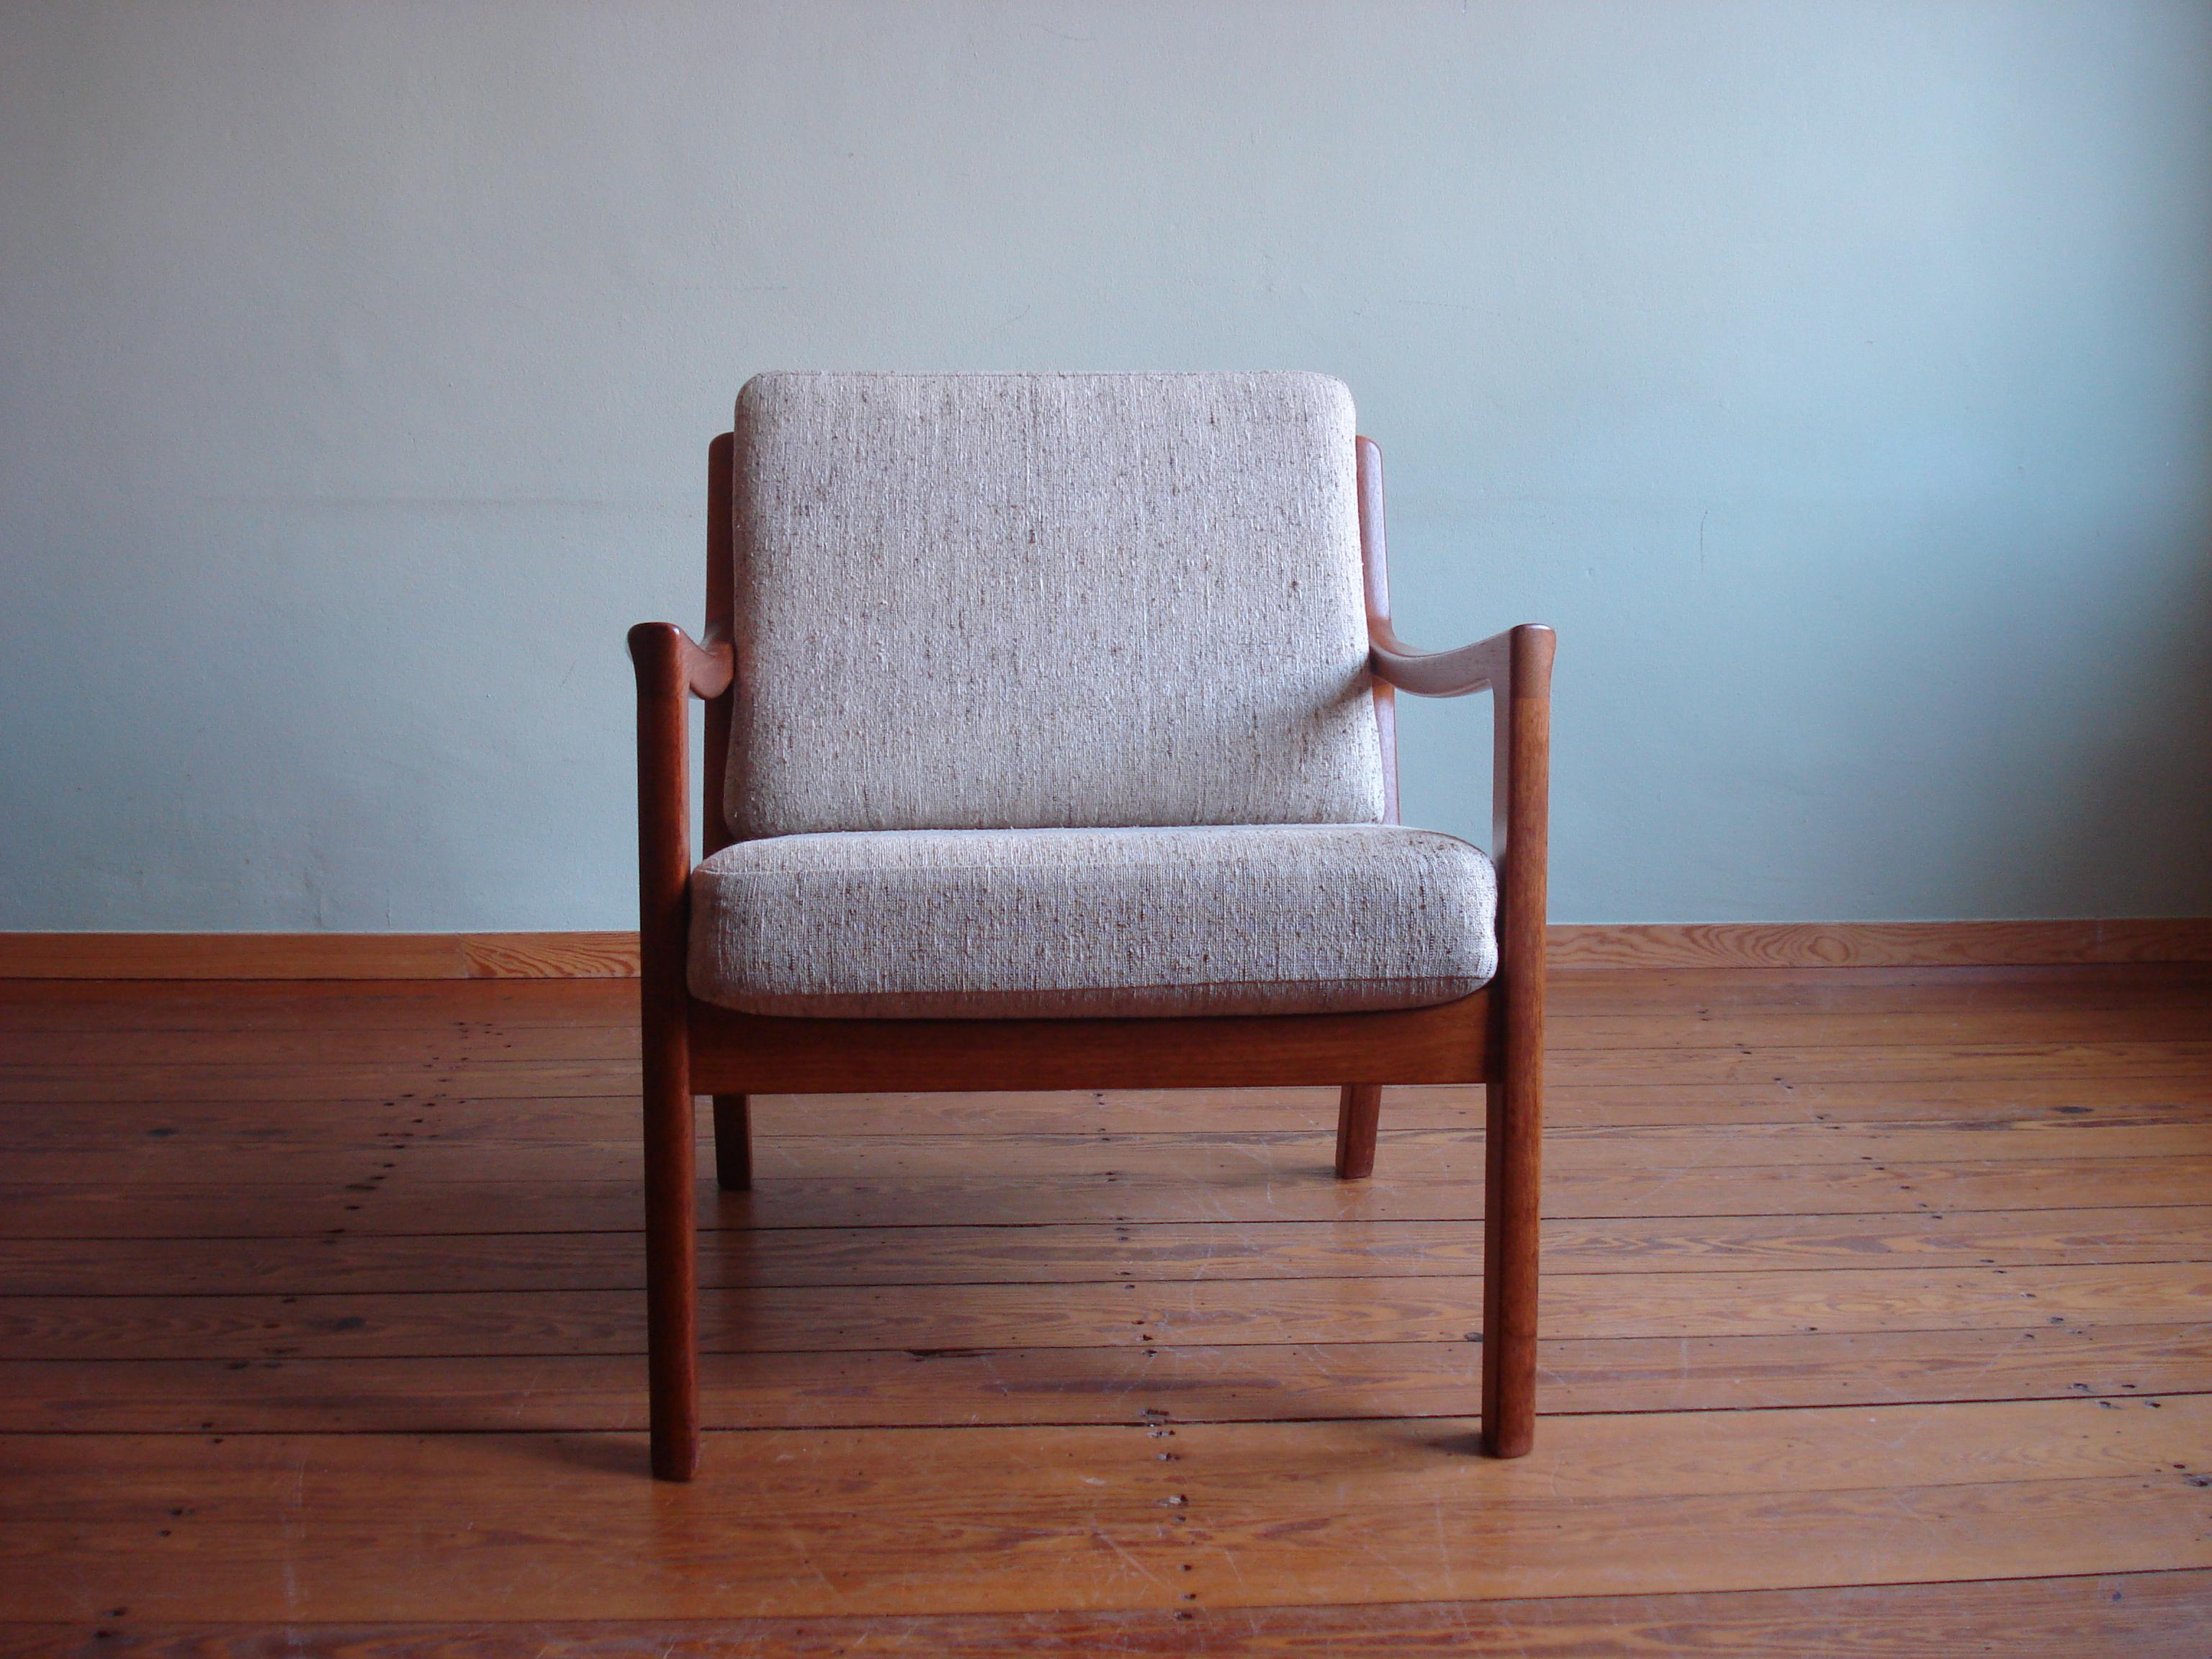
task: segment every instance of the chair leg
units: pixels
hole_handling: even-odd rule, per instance
[[[1532,1449],[1534,1437],[1540,1232],[1540,1054],[1517,1053],[1510,1043],[1504,1062],[1493,1072],[1486,1088],[1482,1445],[1487,1455],[1502,1458],[1522,1457]]]
[[[1361,1179],[1371,1176],[1374,1165],[1382,1090],[1380,1085],[1347,1084],[1341,1087],[1336,1152],[1336,1174],[1340,1180]]]
[[[750,1188],[751,1164],[750,1139],[749,1097],[744,1094],[712,1096],[716,1167],[719,1188],[727,1191],[745,1191]]]
[[[1506,1459],[1527,1455],[1533,1447],[1537,1352],[1540,1159],[1545,1024],[1550,698],[1553,639],[1548,629],[1525,626],[1510,630],[1508,672],[1492,688],[1494,763],[1492,856],[1498,868],[1498,974],[1491,987],[1492,1027],[1486,1073],[1482,1444],[1489,1455]]]
[[[644,1102],[651,1452],[652,1473],[661,1480],[687,1481],[696,1474],[699,1453],[698,1395],[696,1369],[696,1288],[695,1109],[687,1079],[647,1063]]]

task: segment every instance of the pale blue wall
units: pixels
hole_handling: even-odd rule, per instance
[[[697,611],[702,447],[758,367],[1314,367],[1346,378],[1391,463],[1395,578],[1405,632],[1438,645],[1528,618],[1560,628],[1555,915],[1569,921],[2212,913],[2212,7],[2112,1],[1560,4],[705,4],[63,3],[0,8],[0,927],[445,928],[622,926],[633,914],[626,623]],[[1406,720],[1408,816],[1474,831],[1480,708],[1419,708]]]

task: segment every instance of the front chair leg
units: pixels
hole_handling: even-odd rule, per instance
[[[1340,1180],[1361,1179],[1371,1176],[1374,1165],[1382,1091],[1380,1085],[1347,1084],[1341,1087],[1336,1152],[1336,1174]]]
[[[720,1190],[745,1191],[750,1188],[751,1165],[750,1138],[749,1097],[744,1094],[712,1096],[717,1179]]]
[[[648,1063],[644,1098],[651,1455],[653,1474],[662,1480],[689,1481],[696,1471],[700,1446],[696,1355],[696,1274],[694,1103],[685,1078]]]
[[[1486,1090],[1482,1424],[1482,1449],[1492,1456],[1513,1459],[1529,1453],[1534,1438],[1540,1226],[1540,1052],[1509,1048],[1505,1064],[1492,1071]]]

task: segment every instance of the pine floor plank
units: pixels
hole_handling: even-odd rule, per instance
[[[1547,1173],[1565,1180],[1613,1172],[1905,1163],[2131,1160],[2212,1156],[2212,1116],[2182,1121],[2035,1121],[1974,1127],[1838,1123],[1556,1127],[1546,1134]],[[926,1182],[991,1177],[1249,1184],[1301,1181],[1331,1167],[1334,1127],[1132,1134],[1094,1131],[1050,1135],[877,1135],[860,1141],[826,1135],[755,1135],[754,1170],[762,1182],[847,1180]],[[348,1147],[258,1145],[228,1151],[224,1172],[240,1187],[392,1178],[422,1182],[503,1179],[560,1184],[641,1170],[639,1146],[629,1137],[617,1141],[514,1146],[420,1139]],[[10,1185],[82,1184],[102,1176],[155,1182],[198,1165],[201,1149],[149,1137],[110,1150],[26,1147],[9,1160]],[[1391,1129],[1386,1143],[1396,1177],[1431,1183],[1480,1179],[1483,1136],[1474,1127]]]
[[[988,1216],[996,1224],[1479,1219],[1480,1182],[1395,1172],[1349,1189],[1310,1158],[1277,1170],[1249,1156],[1199,1154],[1184,1178],[1127,1179],[1109,1170],[1047,1180],[979,1176],[909,1182],[860,1177],[763,1181],[753,1193],[704,1198],[705,1228],[965,1225]],[[400,1181],[392,1172],[363,1167],[356,1182],[258,1186],[202,1178],[148,1183],[0,1182],[0,1237],[280,1237],[362,1231],[433,1233],[623,1231],[638,1224],[643,1199],[638,1182]],[[1945,1164],[1864,1163],[1546,1172],[1547,1217],[1824,1215],[2200,1206],[2212,1186],[2212,1156],[2156,1158],[2024,1159]]]
[[[373,1066],[397,1076],[412,1070],[574,1060],[630,1063],[640,1043],[633,1007],[625,1005],[613,1019],[547,1025],[459,1019],[401,1028],[374,1024],[333,1024],[327,1018],[298,1017],[244,1024],[208,1018],[189,1027],[137,1023],[123,1031],[88,1022],[9,1030],[0,1081],[21,1069],[76,1068],[88,1058],[86,1036],[97,1035],[99,1065],[141,1068],[185,1086],[199,1073],[231,1066],[285,1067],[319,1073],[332,1062]],[[1547,1022],[1547,1048],[1564,1067],[1586,1050],[1805,1048],[2015,1045],[2202,1043],[2205,1040],[2202,999],[2167,997],[2098,1006],[1935,1008],[1924,1006],[1694,1011],[1665,1006],[1638,1012],[1577,1012],[1571,993]]]
[[[636,1101],[626,1096],[481,1097],[436,1094],[419,1097],[282,1102],[183,1099],[0,1103],[0,1138],[25,1153],[64,1151],[119,1152],[147,1142],[203,1154],[259,1148],[386,1149],[396,1144],[504,1146],[623,1145],[635,1138]],[[1547,1126],[1562,1133],[1652,1127],[1716,1131],[1726,1126],[1910,1125],[1929,1129],[1990,1132],[2064,1126],[2154,1127],[2212,1123],[2212,1086],[2106,1078],[2078,1083],[2028,1082],[1994,1085],[1625,1087],[1554,1087],[1547,1102]],[[1123,1134],[1304,1131],[1316,1133],[1334,1128],[1336,1097],[1330,1090],[1226,1091],[817,1097],[763,1096],[755,1100],[756,1132],[765,1137],[1055,1136],[1076,1133]],[[1388,1135],[1417,1129],[1480,1130],[1484,1109],[1480,1089],[1437,1086],[1386,1090],[1382,1121]]]
[[[1479,1390],[1480,1347],[1448,1342],[977,1349],[957,1347],[707,1357],[702,1367],[704,1419],[711,1428],[869,1427],[1450,1417],[1467,1412]],[[2167,1396],[2212,1388],[2212,1328],[2198,1321],[2172,1325],[2039,1325],[2035,1328],[1691,1338],[1546,1339],[1540,1345],[1540,1404],[1547,1415],[2038,1399]],[[0,1361],[0,1429],[34,1432],[422,1432],[640,1429],[644,1425],[641,1356],[564,1354],[337,1358],[315,1355],[252,1360]]]
[[[708,1287],[1112,1281],[1136,1279],[1294,1279],[1480,1273],[1480,1230],[1456,1221],[1199,1224],[722,1230],[704,1237],[700,1276]],[[308,1249],[289,1238],[0,1239],[0,1296],[296,1295],[643,1288],[642,1233],[629,1232],[319,1236]],[[1823,1216],[1559,1218],[1546,1226],[1542,1244],[1547,1271],[1622,1273],[1676,1272],[1705,1265],[1747,1271],[1876,1267],[2018,1267],[2212,1261],[2212,1205],[2161,1208]]]
[[[1988,1080],[2090,1078],[2109,1072],[2201,1083],[2212,1071],[2212,1041],[2165,1041],[1937,1042],[1838,1048],[1813,1045],[1603,1048],[1558,1051],[1550,1054],[1549,1073],[1583,1083],[1703,1085],[1841,1080],[1900,1083],[1964,1076]],[[489,1098],[545,1095],[635,1095],[639,1074],[633,1059],[519,1058],[498,1060],[436,1057],[396,1061],[344,1060],[178,1066],[99,1060],[0,1065],[0,1098],[33,1102],[153,1098],[182,1084],[198,1094],[239,1099],[355,1098],[393,1093],[455,1091]]]
[[[1283,1344],[1328,1341],[1441,1342],[1474,1336],[1481,1287],[1474,1277],[774,1287],[702,1292],[700,1342],[703,1353],[822,1352],[875,1349]],[[2212,1263],[2105,1266],[1547,1275],[1544,1283],[1544,1328],[1559,1337],[1752,1335],[1800,1332],[1989,1328],[2104,1318],[2131,1322],[2212,1322]],[[296,1296],[16,1297],[0,1301],[0,1350],[16,1358],[280,1358],[295,1355],[625,1353],[644,1350],[644,1306],[633,1290]]]
[[[0,1659],[471,1659],[519,1652],[543,1659],[687,1659],[773,1654],[786,1659],[850,1659],[857,1654],[951,1659],[1091,1659],[1105,1653],[1133,1659],[1310,1659],[1317,1654],[1404,1659],[1648,1659],[1654,1654],[1748,1655],[1759,1659],[1928,1659],[1930,1655],[1996,1654],[2019,1659],[2203,1659],[2203,1629],[2212,1621],[2212,1572],[2184,1571],[1757,1591],[1268,1608],[905,1617],[551,1622],[535,1620],[392,1625],[125,1625],[0,1626]]]
[[[1528,1459],[1504,1463],[1467,1455],[1471,1422],[759,1432],[711,1438],[702,1480],[674,1492],[640,1480],[644,1454],[636,1437],[0,1437],[0,1556],[28,1569],[0,1583],[0,1618],[95,1618],[127,1573],[131,1611],[155,1619],[440,1620],[481,1615],[488,1585],[547,1618],[796,1615],[1311,1604],[1733,1589],[2212,1567],[2212,1480],[2191,1472],[2212,1441],[2212,1397],[1737,1413],[1721,1456],[1704,1415],[1560,1419]],[[994,1437],[988,1478],[979,1480],[977,1434]]]

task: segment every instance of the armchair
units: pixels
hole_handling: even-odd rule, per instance
[[[1321,375],[764,375],[744,388],[734,428],[710,446],[706,631],[698,643],[668,623],[629,630],[637,684],[643,1079],[653,1473],[687,1480],[698,1460],[694,1091],[712,1096],[718,1180],[726,1189],[750,1184],[747,1097],[758,1092],[1339,1085],[1336,1176],[1370,1175],[1383,1085],[1480,1082],[1486,1085],[1482,1448],[1501,1458],[1528,1452],[1534,1427],[1551,630],[1526,625],[1453,652],[1416,652],[1390,629],[1379,451],[1353,433],[1349,394]],[[1394,697],[1492,692],[1495,766],[1492,854],[1397,823]],[[687,830],[689,699],[706,701],[704,861],[694,866]]]

